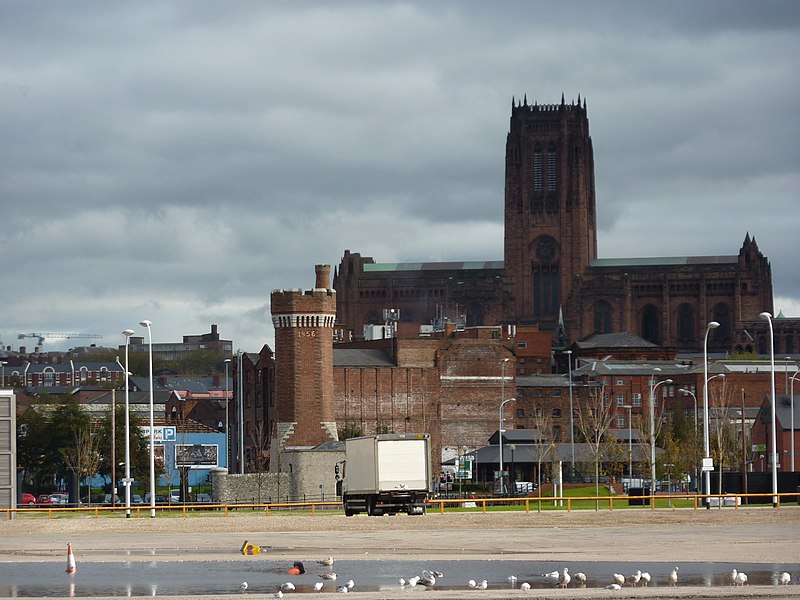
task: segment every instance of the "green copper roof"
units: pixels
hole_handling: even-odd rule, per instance
[[[593,259],[590,264],[591,267],[643,267],[662,266],[685,265],[712,264],[734,263],[738,262],[738,256],[732,255],[724,255],[722,256],[693,256],[669,257],[616,258]]]
[[[434,262],[412,263],[368,263],[363,265],[364,272],[418,271],[442,271],[503,269],[503,261],[468,261],[464,262]]]

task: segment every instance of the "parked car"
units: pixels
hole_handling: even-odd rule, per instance
[[[103,506],[112,506],[112,498],[111,494],[105,494],[103,501]],[[120,497],[116,494],[114,494],[114,505],[119,506],[123,504],[120,499]]]
[[[51,506],[52,504],[52,500],[50,494],[40,494],[36,500],[36,504],[38,505]]]
[[[69,503],[69,495],[66,493],[54,493],[50,495],[52,505],[67,506]]]
[[[132,494],[134,495],[131,495],[131,504],[134,505],[139,505],[144,504],[144,501],[141,495],[136,494]]]
[[[201,503],[211,503],[212,501],[211,495],[207,493],[197,493],[195,499],[196,502]]]
[[[32,506],[36,504],[36,498],[33,494],[27,493],[22,493],[20,502],[18,506]]]

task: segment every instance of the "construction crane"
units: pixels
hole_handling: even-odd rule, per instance
[[[47,332],[32,332],[34,333],[18,334],[18,339],[33,338],[37,338],[39,347],[43,345],[46,338],[55,339],[89,338],[98,339],[102,338],[103,336],[98,334],[82,333]]]

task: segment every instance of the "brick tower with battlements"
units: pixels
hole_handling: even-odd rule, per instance
[[[275,331],[275,429],[272,433],[272,452],[282,449],[317,446],[322,443],[338,439],[335,419],[333,369],[333,330],[336,314],[336,293],[330,286],[331,265],[316,265],[316,283],[313,289],[305,291],[299,289],[275,290],[271,293],[272,318]]]

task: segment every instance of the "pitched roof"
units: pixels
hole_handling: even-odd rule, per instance
[[[590,336],[583,340],[576,342],[576,346],[580,349],[607,348],[646,348],[657,347],[657,345],[642,338],[636,335],[626,331],[626,332],[595,334]]]
[[[333,354],[333,361],[334,367],[394,367],[394,363],[385,351],[377,349],[334,349]]]

